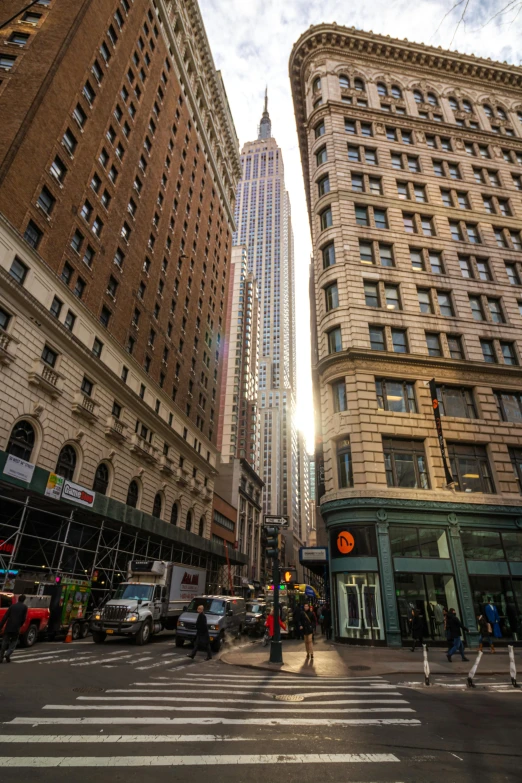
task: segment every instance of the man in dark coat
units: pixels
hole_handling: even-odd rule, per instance
[[[423,645],[424,627],[424,618],[418,610],[412,609],[411,617],[409,621],[411,633],[413,641],[411,651],[414,652],[418,641],[421,649]]]
[[[459,652],[463,661],[468,661],[464,654],[464,648],[461,636],[461,631],[463,630],[467,632],[468,628],[464,627],[457,615],[455,609],[450,609],[448,615],[447,614],[446,626],[448,634],[453,640],[453,646],[446,654],[449,662],[452,662],[452,655]]]
[[[332,635],[332,614],[331,609],[329,604],[326,604],[323,610],[323,622],[326,640],[330,640]]]
[[[207,656],[206,660],[210,660],[212,658],[210,638],[208,628],[207,619],[205,614],[203,605],[198,605],[197,610],[198,616],[196,622],[196,635],[194,643],[194,649],[192,653],[187,656],[194,659],[199,648],[205,648],[207,651]]]
[[[17,603],[10,606],[4,616],[0,624],[0,630],[5,626],[0,653],[0,663],[2,663],[5,655],[6,662],[10,663],[11,656],[15,649],[18,641],[20,630],[24,624],[27,616],[28,609],[25,604],[26,596],[20,595]]]

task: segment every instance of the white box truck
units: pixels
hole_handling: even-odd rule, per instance
[[[206,580],[206,569],[191,567],[171,562],[148,560],[133,560],[128,565],[127,580],[118,586],[112,598],[100,609],[93,613],[90,626],[94,642],[101,645],[109,635],[128,636],[134,638],[137,645],[146,644],[152,636],[164,629],[175,630],[179,616],[194,597],[205,592]]]

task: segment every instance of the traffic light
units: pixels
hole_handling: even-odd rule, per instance
[[[262,543],[265,550],[265,554],[268,558],[275,559],[279,558],[280,546],[280,538],[279,529],[276,527],[265,527],[263,531],[263,538]]]

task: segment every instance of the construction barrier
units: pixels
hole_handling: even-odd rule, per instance
[[[423,644],[424,669],[425,679],[425,685],[428,686],[430,685],[430,670],[427,653],[427,645]]]
[[[516,688],[520,686],[517,685],[517,676],[515,659],[514,654],[514,649],[513,645],[508,645],[509,660],[510,670],[510,676],[512,685]]]

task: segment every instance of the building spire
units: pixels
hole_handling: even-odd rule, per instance
[[[271,122],[268,111],[268,99],[267,88],[266,86],[265,91],[264,109],[261,120],[259,128],[258,140],[271,138],[272,134],[271,129]]]

